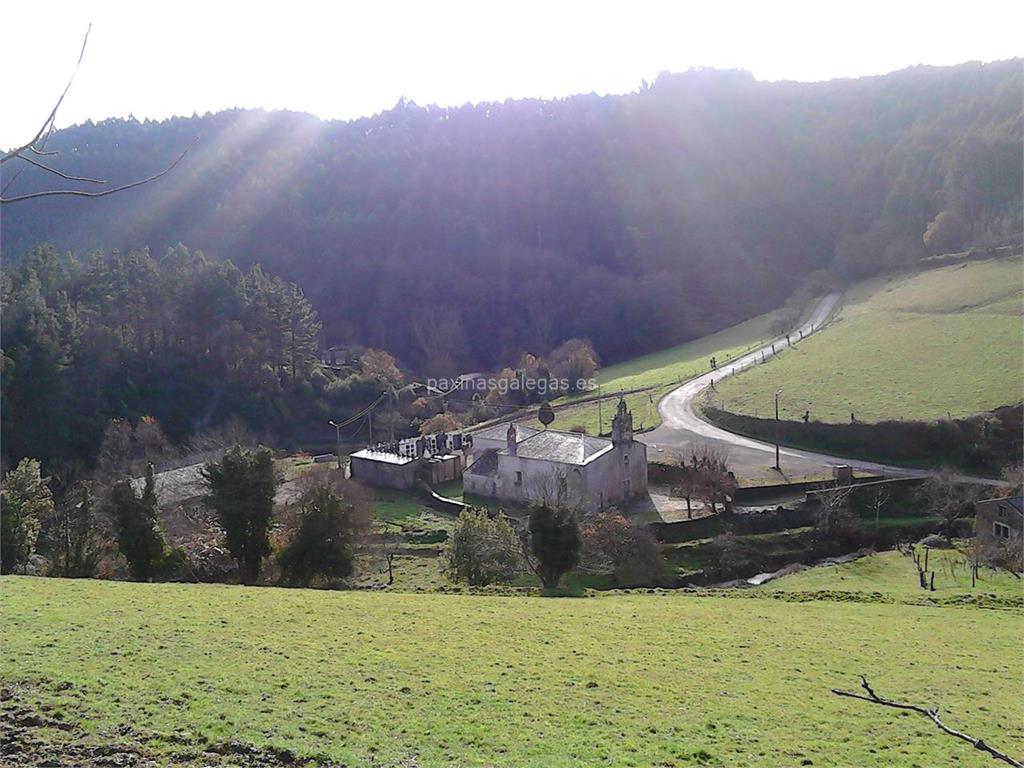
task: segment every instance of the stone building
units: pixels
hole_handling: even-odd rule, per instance
[[[413,489],[419,480],[433,485],[457,479],[461,476],[465,461],[465,453],[473,444],[472,437],[461,433],[439,433],[430,435],[374,445],[351,454],[349,458],[349,476],[375,487],[388,487],[406,490]]]
[[[1016,496],[975,502],[975,532],[981,552],[985,554],[1007,548],[1016,548],[1018,551],[1024,542],[1024,497]]]
[[[474,462],[464,470],[463,481],[466,494],[520,504],[550,504],[567,507],[580,511],[592,511],[623,503],[647,493],[647,468],[646,445],[633,439],[633,421],[624,401],[620,399],[612,424],[612,439],[554,430],[539,430],[514,424],[506,426],[504,444],[497,443],[494,427],[474,435]]]

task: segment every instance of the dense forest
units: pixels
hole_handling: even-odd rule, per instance
[[[62,169],[119,182],[145,176],[163,167],[198,135],[200,140],[179,167],[161,182],[105,199],[50,198],[4,206],[4,258],[16,260],[42,241],[73,252],[149,247],[158,254],[180,242],[245,269],[255,264],[300,286],[319,312],[327,345],[357,343],[391,350],[405,365],[427,374],[500,367],[525,352],[544,354],[568,338],[589,338],[602,362],[610,362],[707,333],[779,305],[800,282],[826,269],[828,279],[851,279],[903,264],[927,253],[1021,239],[1022,63],[1014,61],[943,68],[919,67],[884,76],[810,84],[758,82],[747,73],[709,70],[664,76],[623,97],[586,95],[551,101],[523,100],[446,109],[402,102],[383,114],[348,122],[325,122],[304,114],[236,111],[157,122],[114,119],[59,131],[50,146],[62,152]],[[8,194],[29,191],[42,182],[38,169],[26,168]]]
[[[0,290],[3,308],[2,413],[0,431],[3,465],[12,466],[25,457],[41,459],[47,469],[73,476],[92,465],[106,433],[144,421],[163,433],[160,442],[180,445],[198,433],[237,416],[265,432],[296,419],[295,408],[308,412],[328,382],[320,367],[316,348],[321,325],[310,303],[295,285],[267,275],[257,266],[244,273],[228,262],[212,261],[179,245],[157,259],[145,251],[106,254],[97,252],[80,261],[48,247],[35,248],[14,266],[4,268]],[[355,396],[358,401],[380,391],[374,384]]]

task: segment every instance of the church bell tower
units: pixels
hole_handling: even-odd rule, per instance
[[[633,442],[633,421],[632,414],[627,408],[624,398],[620,397],[615,415],[612,420],[612,439],[613,445],[619,445]]]

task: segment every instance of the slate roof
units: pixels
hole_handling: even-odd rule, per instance
[[[477,432],[472,433],[475,439],[484,439],[500,441],[506,440],[508,429],[508,423],[502,423],[487,428]],[[521,442],[539,433],[540,430],[524,425],[516,424],[517,442]]]
[[[405,456],[388,452],[376,451],[368,448],[352,453],[350,457],[364,459],[380,463],[399,465],[404,465],[416,461],[415,457]]]
[[[1014,497],[1009,497],[1004,500],[1018,512],[1024,514],[1024,497],[1020,496]]]
[[[154,487],[160,507],[176,505],[185,501],[205,495],[209,491],[201,474],[204,463],[190,465],[157,473],[154,476]],[[145,478],[136,478],[131,481],[133,489],[140,493],[145,489]]]
[[[546,430],[540,431],[518,443],[516,454],[522,458],[541,460],[565,464],[584,465],[613,447],[610,440],[577,433]],[[502,450],[501,454],[507,454],[507,450]]]

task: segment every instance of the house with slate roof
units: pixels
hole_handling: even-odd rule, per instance
[[[518,424],[500,425],[474,434],[474,460],[463,474],[464,491],[475,496],[520,504],[548,504],[567,507],[580,511],[591,511],[622,504],[647,493],[647,468],[646,445],[633,439],[632,415],[621,398],[612,425],[611,439],[548,429],[540,430]],[[504,431],[504,440],[498,441],[498,430]]]
[[[1019,553],[1024,539],[1024,497],[1014,496],[975,502],[975,519],[976,535],[980,551],[984,557],[988,558],[993,555],[998,556],[1001,550],[1014,550]]]

